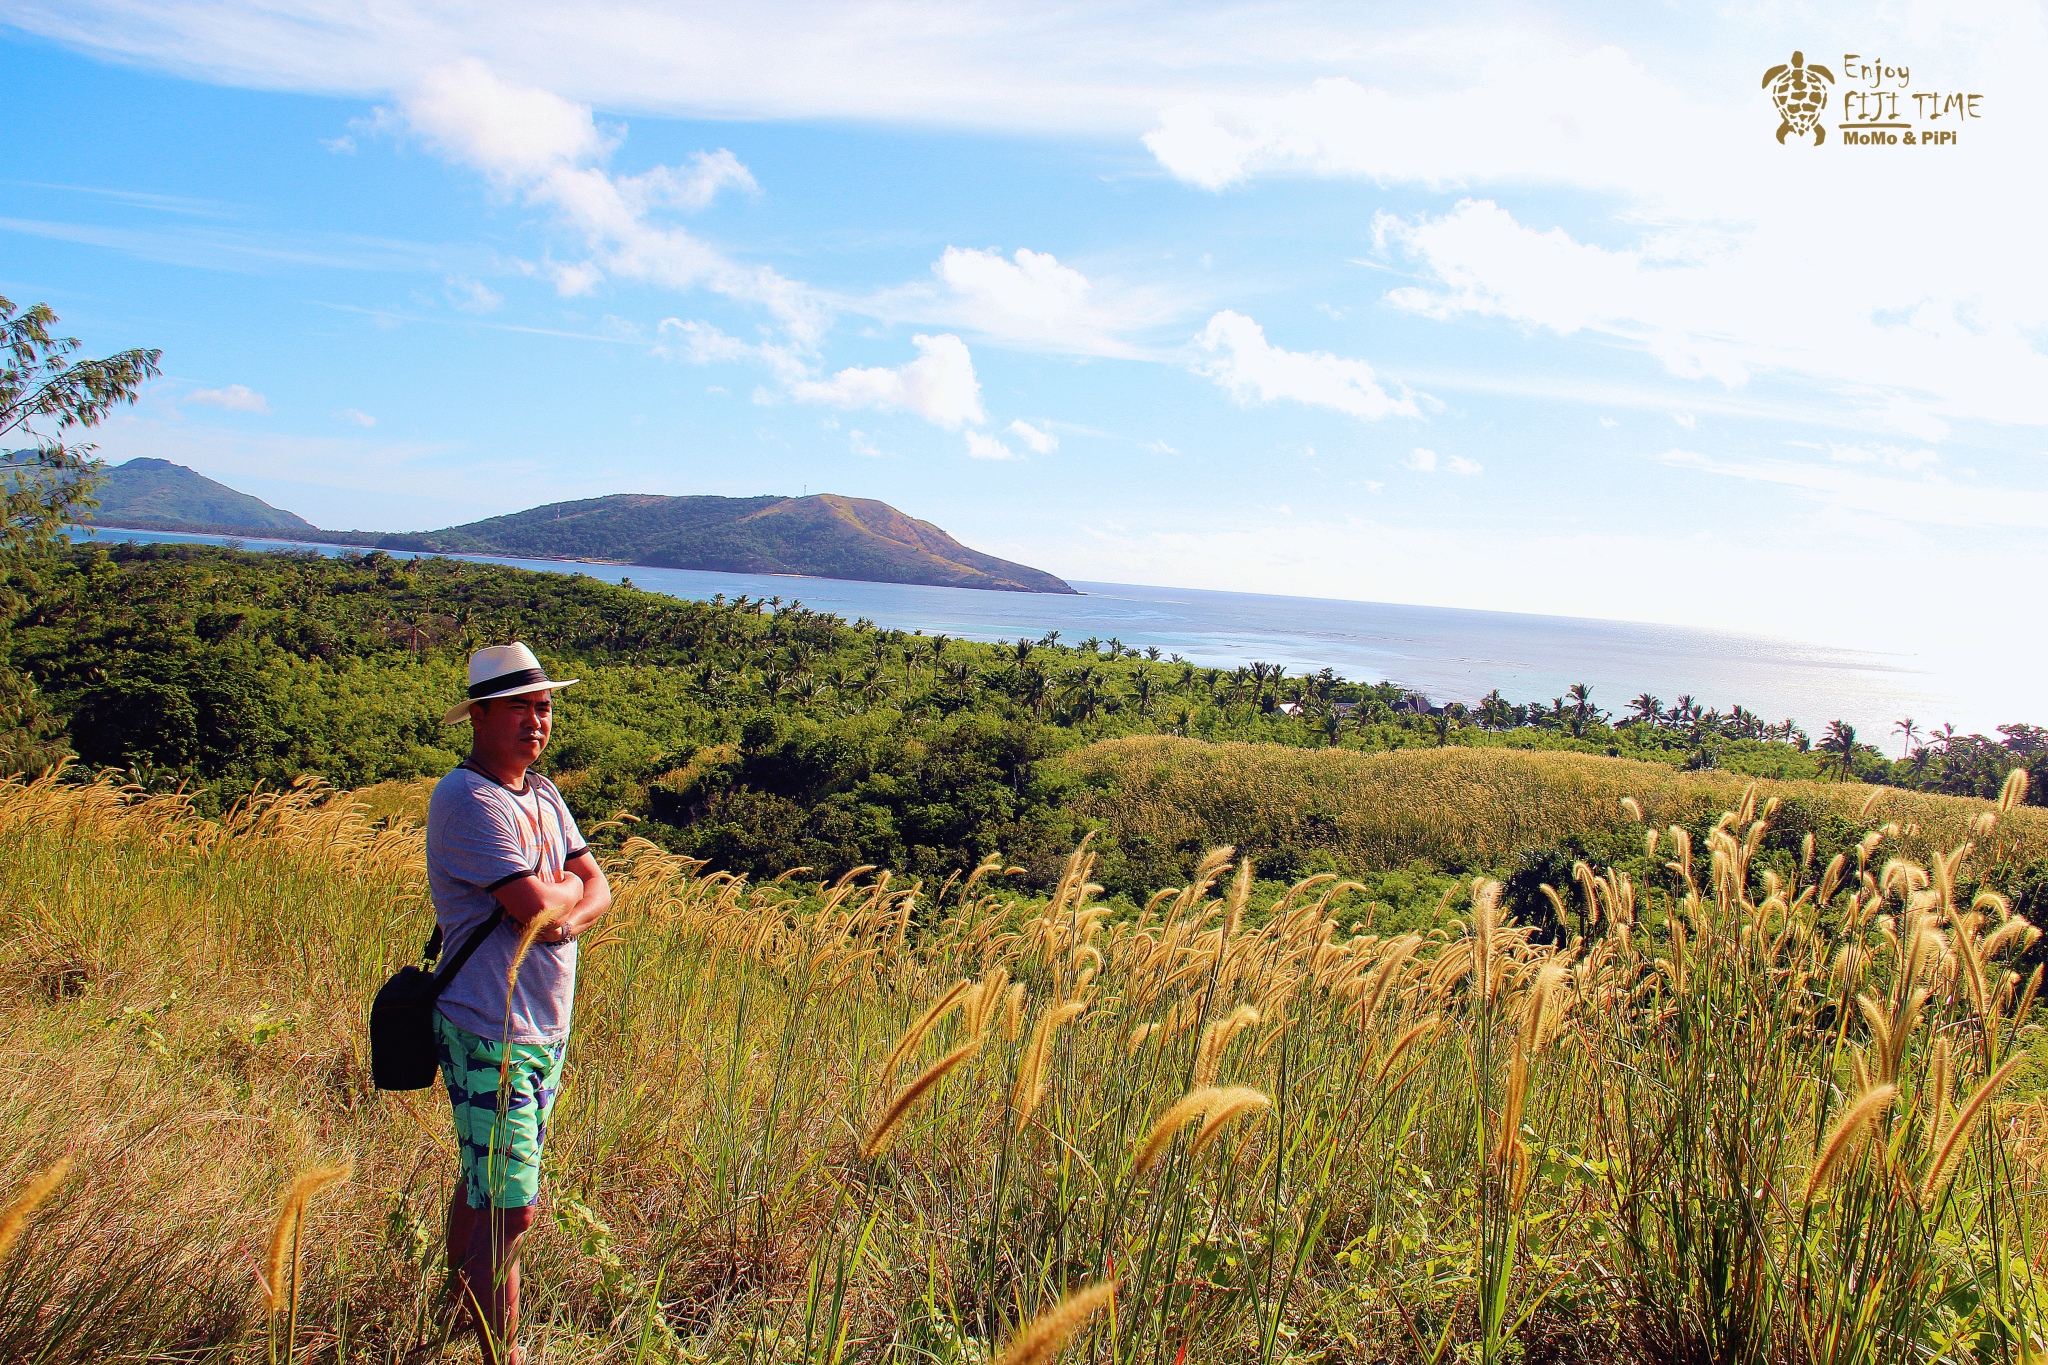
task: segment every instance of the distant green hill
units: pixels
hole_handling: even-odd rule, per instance
[[[593,559],[661,567],[770,574],[786,574],[1031,592],[1071,593],[1076,591],[1052,574],[969,549],[932,523],[917,520],[880,501],[832,495],[740,498],[625,494],[544,506],[418,536],[425,547],[446,552]]]
[[[157,458],[139,457],[108,470],[95,495],[100,503],[90,519],[100,525],[125,526],[144,520],[156,528],[220,526],[251,530],[313,530],[313,524],[298,516],[216,482],[187,467]]]
[[[701,570],[806,576],[1024,592],[1075,593],[1075,589],[1049,573],[967,548],[938,527],[875,500],[832,495],[742,498],[624,494],[548,505],[445,529],[417,533],[319,530],[306,520],[167,461],[144,457],[108,470],[91,522],[102,526],[234,535],[290,532],[289,539],[400,550],[582,560]]]

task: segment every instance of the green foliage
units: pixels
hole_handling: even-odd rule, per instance
[[[91,490],[98,464],[90,458],[93,445],[66,444],[62,438],[67,430],[95,426],[113,406],[134,402],[141,383],[159,373],[160,350],[129,350],[101,360],[72,361],[80,342],[51,334],[57,317],[44,303],[18,312],[12,301],[0,296],[0,445],[10,438],[30,438],[35,446],[6,455],[4,482],[0,482],[0,554],[48,547],[78,510],[92,506]]]
[[[1052,884],[1065,853],[1088,829],[1101,828],[1099,881],[1128,900],[1184,879],[1207,847],[1233,842],[1278,882],[1325,872],[1365,880],[1386,915],[1421,924],[1436,915],[1447,874],[1514,876],[1524,859],[1555,851],[1629,869],[1642,859],[1636,829],[1618,816],[1618,794],[1648,796],[1679,767],[1699,769],[1693,798],[1657,818],[1690,824],[1752,774],[1794,782],[1834,776],[1839,759],[1775,739],[1672,723],[1622,722],[1561,698],[1559,707],[1431,708],[1396,685],[1351,683],[1328,672],[1291,679],[1264,662],[1229,671],[1149,658],[1115,640],[966,642],[851,623],[783,599],[688,602],[584,577],[441,559],[251,553],[200,545],[87,546],[0,564],[0,759],[8,772],[44,772],[66,752],[159,790],[183,785],[205,812],[311,772],[347,788],[438,779],[468,747],[467,730],[439,724],[474,646],[522,638],[580,685],[566,692],[545,765],[587,828],[625,813],[662,845],[759,877],[806,865],[825,878],[868,863],[936,881],[997,858],[1035,887]],[[1971,794],[1993,794],[2012,762],[2043,762],[2043,746],[1984,754],[1957,736]],[[1371,756],[1402,777],[1369,811],[1347,767]],[[1203,740],[1126,762],[1113,740]],[[1857,750],[1854,770],[1878,778],[1899,767]],[[1824,857],[1855,843],[1830,827]],[[2014,725],[2008,738],[2022,747],[2040,733]],[[1928,766],[1924,784],[1965,779]],[[1606,841],[1566,848],[1566,832]],[[1601,767],[1617,756],[1657,765]]]

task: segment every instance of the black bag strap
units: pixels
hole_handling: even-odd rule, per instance
[[[433,993],[436,998],[457,975],[470,957],[505,918],[505,910],[501,903],[491,916],[470,935],[463,945],[441,970],[436,973]],[[437,939],[441,933],[438,924],[435,933]]]
[[[434,996],[438,996],[460,971],[470,957],[505,918],[505,907],[500,903],[489,918],[474,932],[457,952],[435,975]],[[430,963],[438,957],[444,944],[442,927],[437,923],[424,949],[423,958]],[[496,784],[497,779],[466,759],[456,765],[475,772]],[[540,875],[541,866],[538,862],[529,876]]]

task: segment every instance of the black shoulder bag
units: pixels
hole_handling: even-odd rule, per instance
[[[501,904],[438,973],[408,964],[388,979],[373,999],[369,1021],[371,1064],[374,1084],[379,1090],[408,1091],[432,1086],[438,1070],[438,1052],[433,1033],[433,1018],[438,997],[482,943],[505,918]],[[423,955],[429,964],[438,956],[443,936],[437,924]]]

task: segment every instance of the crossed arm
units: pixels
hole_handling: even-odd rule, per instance
[[[568,861],[559,880],[546,880],[533,874],[501,885],[493,891],[509,918],[523,929],[544,912],[555,912],[555,916],[536,936],[538,942],[557,943],[571,940],[598,921],[610,909],[612,899],[608,882],[593,855],[586,851]]]

